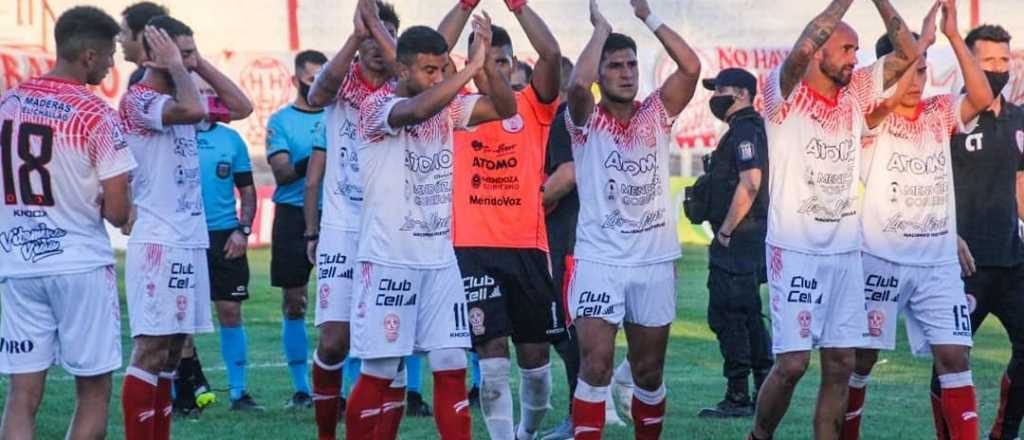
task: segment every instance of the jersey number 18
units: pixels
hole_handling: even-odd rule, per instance
[[[5,120],[0,129],[0,165],[2,165],[4,200],[5,205],[18,205],[18,192],[25,205],[42,206],[54,206],[50,173],[45,166],[52,160],[53,129],[48,126],[30,123],[19,124],[16,149],[19,157],[23,163],[18,168],[16,177],[13,165],[12,153],[13,124],[11,120]],[[41,193],[36,193],[32,186],[32,173],[38,174],[41,185]],[[39,140],[39,154],[34,154],[31,147],[31,141],[34,136]],[[16,179],[18,191],[16,192]]]

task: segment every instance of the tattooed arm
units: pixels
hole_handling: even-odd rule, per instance
[[[885,24],[889,38],[894,47],[894,52],[885,58],[884,73],[884,88],[887,89],[894,85],[913,64],[921,54],[912,33],[889,0],[873,0],[875,5]]]
[[[781,69],[780,82],[782,96],[787,99],[790,94],[803,78],[815,52],[825,44],[849,8],[853,0],[833,0],[825,10],[808,24],[784,62]]]

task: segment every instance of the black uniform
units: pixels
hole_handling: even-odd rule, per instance
[[[964,280],[967,295],[973,296],[971,318],[972,330],[976,331],[990,312],[996,316],[1006,329],[1012,346],[1012,355],[1006,372],[998,415],[990,435],[992,439],[1016,439],[1024,410],[1024,249],[1018,227],[1018,206],[1016,196],[1016,175],[1024,169],[1024,110],[1003,100],[1001,114],[985,111],[979,116],[978,127],[970,134],[955,134],[951,141],[952,164],[956,199],[958,233],[967,244],[975,260],[977,272]],[[938,391],[937,381],[933,381],[933,391]]]
[[[752,169],[760,169],[762,173],[760,189],[749,212],[731,233],[729,248],[724,246],[714,238],[709,248],[709,270],[708,285],[709,293],[708,322],[718,339],[724,362],[723,374],[729,381],[729,394],[748,394],[748,376],[753,372],[757,383],[766,376],[773,364],[770,346],[770,338],[763,318],[760,285],[765,279],[765,243],[768,202],[768,149],[763,119],[753,108],[749,107],[733,114],[729,120],[730,128],[722,137],[707,166],[711,181],[711,211],[714,218],[709,219],[716,236],[738,185],[740,173]]]

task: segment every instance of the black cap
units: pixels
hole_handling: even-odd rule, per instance
[[[701,82],[707,90],[715,91],[716,86],[727,87],[735,87],[748,90],[752,99],[757,93],[757,79],[750,73],[744,69],[736,68],[730,68],[720,71],[717,77],[705,79]]]

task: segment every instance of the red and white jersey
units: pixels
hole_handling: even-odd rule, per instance
[[[125,126],[127,142],[140,166],[132,175],[132,190],[137,216],[128,243],[151,243],[183,248],[208,248],[208,237],[201,193],[197,144],[195,126],[184,124],[165,126],[162,121],[163,106],[172,98],[140,83],[131,86],[121,100],[120,111]]]
[[[764,88],[764,113],[769,150],[769,162],[772,169],[769,179],[769,205],[767,243],[785,249],[813,254],[836,254],[860,250],[860,226],[857,190],[860,163],[861,137],[866,128],[865,115],[883,95],[884,58],[867,67],[855,70],[848,86],[842,88],[835,97],[823,97],[805,82],[798,83],[787,99],[782,96],[780,82],[781,66],[770,73]]]
[[[950,151],[950,137],[957,130],[971,133],[978,119],[966,125],[961,123],[960,110],[964,98],[946,94],[921,101],[914,119],[892,113],[864,139],[865,192],[862,219],[863,251],[889,262],[912,265],[938,265],[958,262],[956,212]]]
[[[354,232],[358,231],[364,193],[358,158],[360,106],[376,92],[393,93],[395,86],[395,81],[388,81],[376,88],[362,77],[359,63],[353,63],[344,80],[334,102],[326,108],[325,118],[326,132],[326,160],[324,176],[322,226]]]
[[[394,106],[405,99],[389,91],[383,91],[368,99],[361,108],[360,128],[363,139],[359,147],[359,163],[364,185],[364,202],[360,225],[360,240],[357,260],[423,269],[443,268],[455,263],[451,231],[452,176],[454,168],[453,131],[467,128],[479,95],[458,96],[442,111],[428,120],[413,126],[392,128],[387,121]]]
[[[681,255],[676,229],[677,223],[669,192],[669,165],[670,133],[673,121],[664,107],[659,89],[640,102],[633,103],[638,108],[628,124],[622,124],[598,104],[584,126],[575,126],[568,111],[565,116],[572,143],[580,205],[574,258],[618,266],[636,266],[675,260]]]
[[[101,181],[123,174],[135,168],[136,164],[126,144],[120,120],[116,112],[82,84],[61,79],[42,77],[29,80],[4,94],[0,101],[0,173],[4,198],[0,214],[0,277],[27,277],[84,272],[114,263],[114,253],[104,226],[101,210]]]

